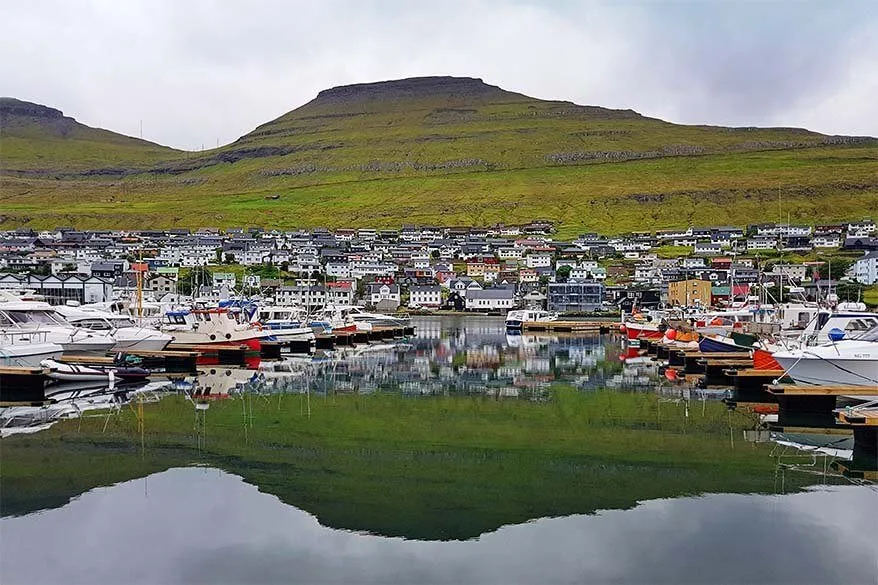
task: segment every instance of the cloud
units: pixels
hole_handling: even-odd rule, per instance
[[[182,148],[195,149],[226,143],[313,98],[319,90],[338,85],[420,75],[469,75],[526,95],[636,110],[678,122],[753,125],[812,125],[820,131],[878,135],[878,115],[873,97],[878,59],[874,46],[878,23],[868,3],[770,3],[506,2],[486,0],[427,3],[339,0],[304,2],[265,0],[245,3],[203,0],[84,1],[75,3],[59,0],[15,3],[5,7],[0,30],[0,51],[11,57],[0,61],[0,93],[55,106],[85,123],[138,136],[141,119],[145,138]]]

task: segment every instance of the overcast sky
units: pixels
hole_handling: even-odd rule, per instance
[[[878,135],[878,1],[696,2],[540,0],[499,1],[287,0],[212,1],[208,0],[4,0],[0,30],[0,94],[53,106],[87,124],[138,136],[142,119],[144,138],[183,149],[208,148],[228,142],[313,98],[321,89],[344,84],[425,75],[477,76],[492,84],[536,97],[633,110],[675,122],[732,125],[802,126],[828,134]]]

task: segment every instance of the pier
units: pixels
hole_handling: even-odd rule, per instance
[[[609,333],[611,328],[615,324],[608,322],[567,320],[558,320],[554,321],[540,321],[526,322],[522,323],[522,331],[547,332],[584,332]]]

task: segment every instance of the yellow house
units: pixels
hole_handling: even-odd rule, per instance
[[[711,299],[712,283],[708,280],[700,280],[693,279],[681,281],[670,282],[668,286],[668,301],[670,305],[685,306],[693,306],[700,305],[705,307],[711,305]]]
[[[468,261],[467,264],[467,268],[466,275],[470,277],[483,277],[485,273],[485,263],[480,261]]]

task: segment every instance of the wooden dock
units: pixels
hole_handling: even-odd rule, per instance
[[[807,385],[785,384],[768,384],[764,387],[768,392],[775,395],[796,396],[863,396],[878,392],[878,390],[868,388],[861,386],[839,385]]]
[[[45,401],[45,387],[49,370],[45,368],[38,368],[3,366],[0,370],[0,402],[9,403],[33,403]]]
[[[582,321],[570,320],[558,320],[554,321],[544,321],[526,322],[522,323],[522,331],[547,332],[570,332],[593,333],[608,333],[614,324],[609,322]]]
[[[835,411],[836,420],[840,423],[853,426],[868,427],[874,427],[878,428],[878,408],[864,409],[858,409],[856,407],[852,408],[840,409]]]

